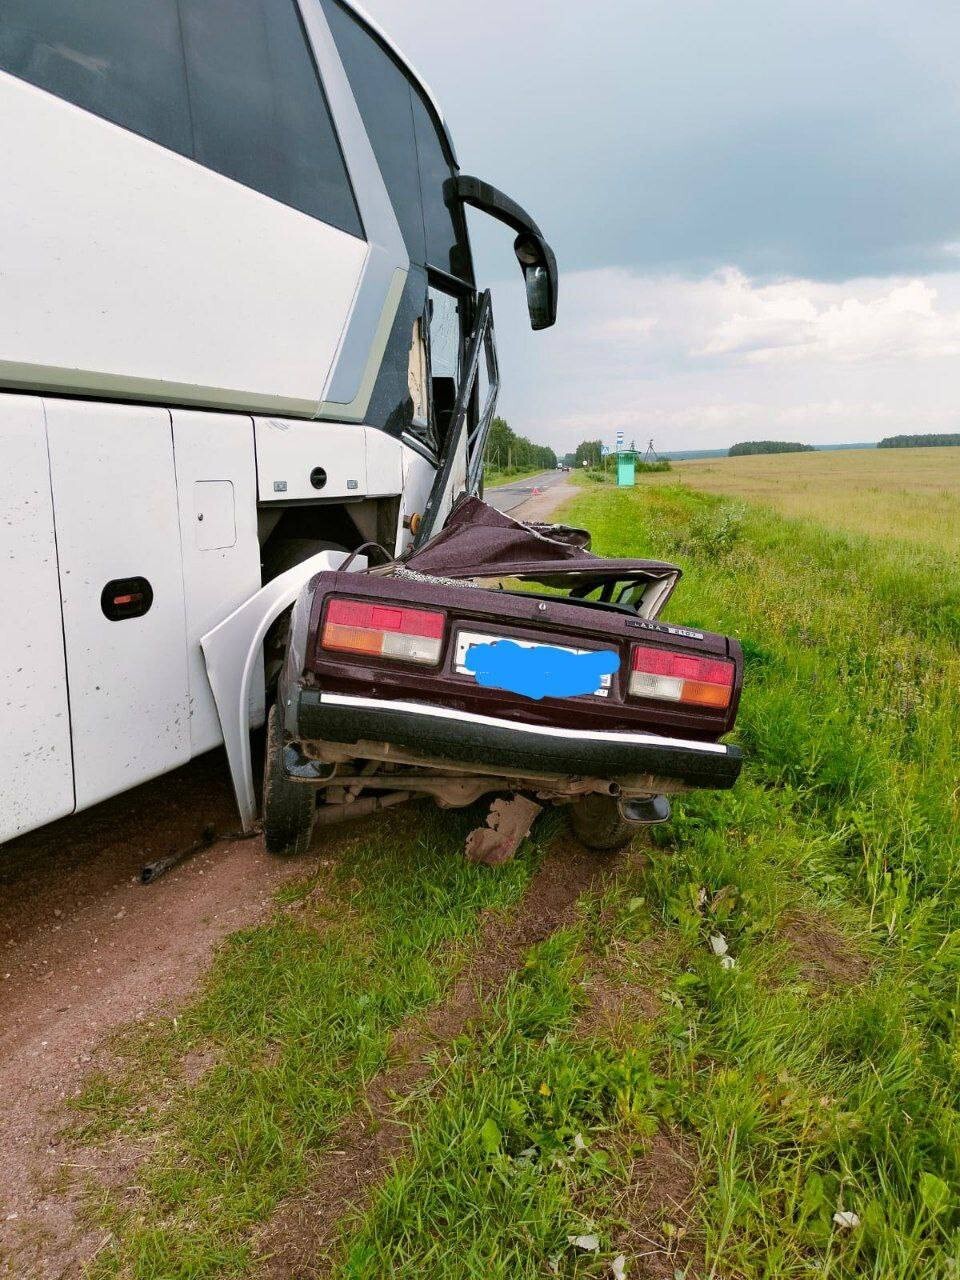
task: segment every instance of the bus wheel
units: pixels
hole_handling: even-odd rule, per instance
[[[269,711],[265,760],[263,806],[263,822],[265,846],[269,853],[280,856],[293,856],[305,854],[309,847],[315,818],[315,791],[311,786],[293,781],[285,773],[282,759],[283,743],[278,721],[278,712],[275,704]]]
[[[614,852],[626,846],[638,832],[638,823],[626,821],[621,815],[615,797],[598,794],[590,794],[571,805],[569,812],[570,824],[574,834],[580,842],[589,849],[606,852]]]

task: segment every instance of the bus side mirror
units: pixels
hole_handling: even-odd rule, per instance
[[[517,233],[513,247],[524,277],[531,328],[538,330],[552,326],[557,318],[558,273],[555,255],[534,221],[518,204],[491,185],[471,176],[461,175],[444,182],[444,193],[447,203],[458,202],[470,205],[505,223]]]
[[[557,321],[557,271],[555,257],[550,247],[541,236],[522,233],[516,237],[514,249],[524,277],[528,309],[532,328],[536,331],[550,327]]]

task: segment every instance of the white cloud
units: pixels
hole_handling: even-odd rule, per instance
[[[796,279],[758,288],[739,272],[727,272],[724,277],[728,288],[730,313],[719,321],[702,350],[702,355],[741,355],[751,361],[820,359],[854,361],[910,356],[922,359],[960,354],[960,311],[938,308],[938,291],[929,281],[917,278],[878,286],[858,284],[828,285]]]
[[[660,322],[657,316],[617,316],[604,321],[598,325],[591,336],[599,340],[633,338],[643,338],[649,336],[657,327]]]
[[[642,443],[652,435],[661,448],[725,447],[739,439],[776,436],[818,443],[870,440],[902,430],[958,430],[960,415],[960,273],[909,279],[865,279],[836,284],[794,279],[762,284],[731,267],[698,279],[642,275],[613,268],[562,275],[559,321],[554,331],[530,334],[519,289],[514,282],[494,290],[503,375],[502,410],[519,430],[564,449],[597,435],[611,439],[619,427]]]

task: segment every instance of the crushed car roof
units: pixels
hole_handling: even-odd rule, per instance
[[[608,559],[594,555],[583,545],[590,539],[586,531],[557,525],[526,524],[494,509],[476,497],[466,498],[457,505],[440,531],[430,541],[401,561],[403,567],[421,574],[454,579],[481,577],[514,577],[534,580],[543,584],[582,587],[590,583],[614,579],[643,581],[672,580],[673,584],[681,577],[680,567],[666,562],[642,559]]]

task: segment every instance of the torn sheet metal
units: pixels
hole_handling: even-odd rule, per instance
[[[658,604],[661,608],[681,575],[680,567],[666,562],[640,559],[605,559],[586,550],[587,531],[562,526],[524,524],[472,497],[462,501],[433,539],[402,562],[405,568],[421,574],[458,580],[468,578],[516,577],[573,589],[582,588],[606,581],[635,581],[661,584],[664,589],[658,593]]]

